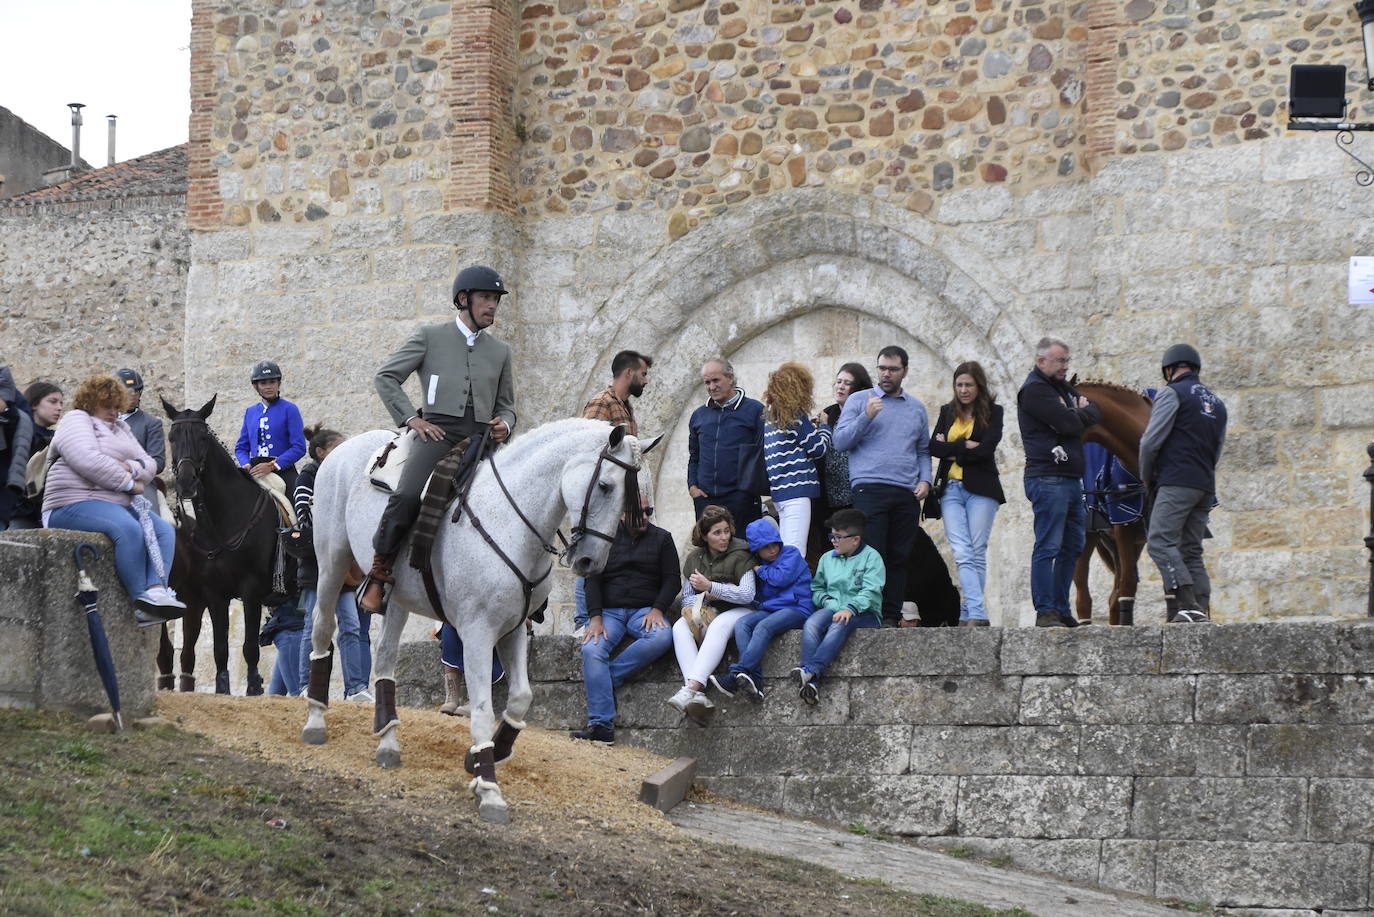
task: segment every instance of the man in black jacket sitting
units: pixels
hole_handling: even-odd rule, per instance
[[[581,640],[583,673],[588,705],[588,728],[570,733],[573,738],[613,745],[616,710],[614,691],[629,675],[660,658],[672,645],[672,633],[665,616],[680,588],[679,558],[670,533],[647,522],[652,510],[643,494],[645,529],[632,532],[623,516],[603,572],[586,578],[585,591],[589,620]],[[625,635],[634,638],[613,660],[611,654]]]
[[[1025,453],[1024,488],[1034,514],[1034,544],[1031,560],[1031,588],[1037,626],[1072,626],[1076,623],[1069,610],[1069,589],[1077,559],[1085,545],[1085,533],[1081,478],[1084,470],[1082,433],[1101,419],[1101,409],[1071,388],[1066,380],[1069,362],[1069,347],[1061,340],[1045,337],[1037,344],[1035,365],[1018,393],[1018,419]]]

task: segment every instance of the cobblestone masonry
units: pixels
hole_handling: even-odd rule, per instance
[[[706,730],[686,723],[665,701],[681,683],[675,664],[660,662],[620,689],[617,740],[670,756],[695,757],[699,783],[721,794],[792,814],[908,836],[944,849],[960,847],[1075,880],[1185,901],[1207,900],[1236,914],[1369,914],[1371,885],[1374,718],[1372,713],[1374,625],[1269,624],[1120,629],[856,632],[822,685],[820,706],[802,705],[788,674],[800,645],[795,631],[775,642],[764,663],[767,697],[763,704],[715,696],[719,712]],[[549,729],[581,728],[585,705],[576,643],[570,638],[536,638],[530,654],[535,701],[528,720]],[[407,703],[426,705],[443,700],[433,647],[411,644],[403,652],[397,687]]]

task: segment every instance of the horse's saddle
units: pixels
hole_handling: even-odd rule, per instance
[[[274,473],[270,473],[256,478],[260,486],[264,488],[274,499],[281,528],[288,528],[296,525],[296,517],[293,504],[286,493],[285,482],[280,476]]]
[[[396,491],[405,464],[415,444],[419,442],[419,434],[412,430],[407,429],[394,437],[374,453],[366,466],[366,473],[370,484],[380,490],[389,494]]]

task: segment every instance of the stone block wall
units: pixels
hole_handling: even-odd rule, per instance
[[[80,381],[92,374],[131,365],[143,375],[147,389],[144,408],[159,415],[158,392],[180,400],[185,382],[183,347],[186,330],[186,283],[192,251],[183,208],[174,201],[171,206],[0,216],[0,334],[5,342],[3,363],[11,366],[20,387],[40,379],[57,382],[70,396]]]
[[[775,642],[764,663],[766,698],[762,703],[712,694],[720,709],[707,729],[687,723],[665,702],[681,683],[670,655],[619,689],[617,740],[672,757],[696,757],[699,783],[723,795],[788,813],[1010,858],[1015,865],[1130,891],[1224,906],[1346,913],[1370,910],[1374,739],[1374,625],[1272,623],[1205,627],[858,631],[823,681],[819,707],[802,704],[787,673],[797,662],[800,641],[794,631]],[[529,661],[536,694],[529,721],[551,729],[581,728],[585,711],[579,653],[572,638],[536,638]],[[443,693],[432,646],[404,646],[400,694],[413,703],[436,703]]]
[[[76,600],[77,572],[72,551],[87,540],[98,548],[102,557],[87,567],[98,593],[98,605],[115,667],[124,720],[150,715],[153,707],[155,665],[159,628],[140,628],[135,624],[133,602],[115,574],[112,543],[105,536],[53,530],[0,532],[0,606],[0,705],[67,710],[86,715],[109,711],[111,707],[93,660],[84,607]]]

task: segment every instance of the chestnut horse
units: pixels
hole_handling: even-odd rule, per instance
[[[1096,551],[1115,578],[1109,601],[1109,621],[1112,625],[1133,623],[1134,601],[1139,578],[1138,561],[1145,543],[1145,522],[1143,518],[1132,523],[1112,526],[1110,532],[1088,532],[1084,549],[1075,567],[1076,614],[1080,621],[1090,621],[1092,616],[1092,600],[1088,585],[1088,575],[1091,558]],[[1153,402],[1143,392],[1113,383],[1095,380],[1073,384],[1079,393],[1101,408],[1101,422],[1085,430],[1084,441],[1099,443],[1113,454],[1130,473],[1139,478],[1139,444],[1148,422]]]

